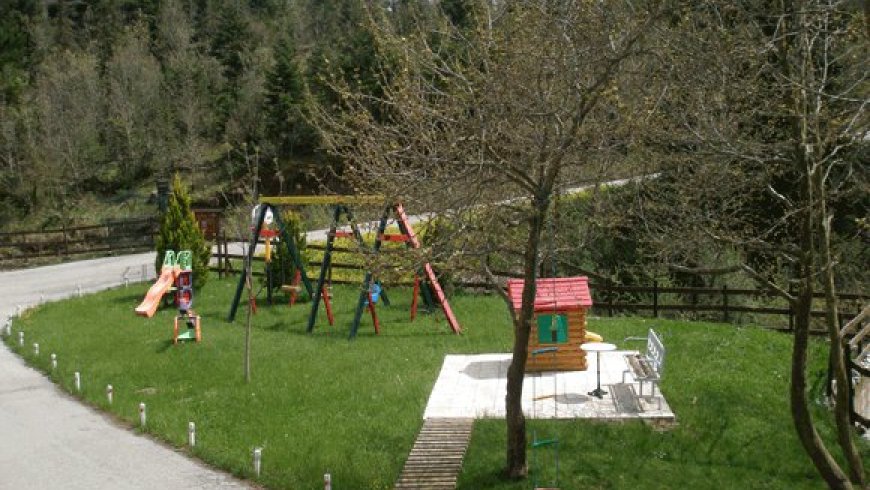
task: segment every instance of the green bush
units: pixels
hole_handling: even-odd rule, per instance
[[[195,288],[200,289],[206,284],[208,277],[208,265],[211,253],[210,248],[197,224],[192,210],[190,197],[180,178],[176,175],[173,181],[172,190],[169,196],[167,211],[162,215],[156,243],[157,254],[155,267],[159,275],[166,250],[180,251],[185,250],[191,250],[193,258],[192,264]]]
[[[272,262],[270,268],[270,272],[273,288],[278,289],[285,284],[292,284],[297,268],[293,260],[286,242],[281,236],[277,242],[273,242],[272,254]],[[299,253],[303,263],[306,261],[305,252],[307,246],[305,228],[302,216],[293,210],[286,210],[281,213],[281,220],[287,233],[294,242],[296,249]],[[308,301],[308,292],[303,289],[297,297],[297,301]]]

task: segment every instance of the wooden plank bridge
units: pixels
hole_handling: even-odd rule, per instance
[[[397,490],[415,489],[422,490],[452,490],[456,488],[457,478],[462,466],[464,455],[469,443],[474,419],[434,418],[426,419],[406,462],[403,470],[395,486]]]

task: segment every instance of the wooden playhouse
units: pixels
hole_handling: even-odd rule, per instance
[[[553,371],[587,370],[586,353],[578,347],[584,342],[586,334],[586,311],[593,305],[586,276],[563,278],[538,278],[531,330],[528,347],[529,353],[526,366],[526,372]],[[510,279],[507,285],[508,293],[515,311],[519,312],[521,308],[524,281],[520,279]],[[555,348],[554,351],[533,356],[531,352],[544,348]]]

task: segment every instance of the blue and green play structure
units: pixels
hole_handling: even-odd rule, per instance
[[[175,283],[175,301],[179,311],[175,318],[173,343],[191,340],[201,342],[201,317],[193,311],[193,284],[192,253],[188,249],[177,254],[177,269]],[[179,333],[179,322],[184,322],[188,327],[186,331]]]

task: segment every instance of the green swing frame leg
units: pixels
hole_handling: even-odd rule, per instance
[[[312,296],[312,304],[309,315],[306,331],[309,333],[313,332],[326,279],[327,272],[331,264],[333,247],[338,220],[340,219],[342,209],[342,205],[335,205],[333,211],[333,217],[327,237],[327,241],[316,287]]]
[[[267,210],[272,210],[280,231],[282,239],[286,242],[294,264],[301,273],[301,278],[304,286],[309,294],[313,297],[313,292],[311,282],[307,276],[305,268],[295,244],[289,235],[280,217],[280,213],[271,204],[263,203],[260,207],[250,244],[244,260],[249,264],[251,262],[254,255]],[[246,266],[240,275],[240,277],[231,306],[227,321],[233,322],[237,312],[241,296],[245,285]]]
[[[372,280],[372,272],[367,270],[363,283],[350,331],[349,338],[352,339],[357,335],[361,320],[368,298]],[[384,234],[392,207],[391,205],[386,207],[381,217],[377,230],[375,240],[372,251],[376,256],[379,252],[382,244],[381,238]],[[382,290],[380,295],[384,296],[386,290]],[[385,304],[389,304],[386,299]]]

